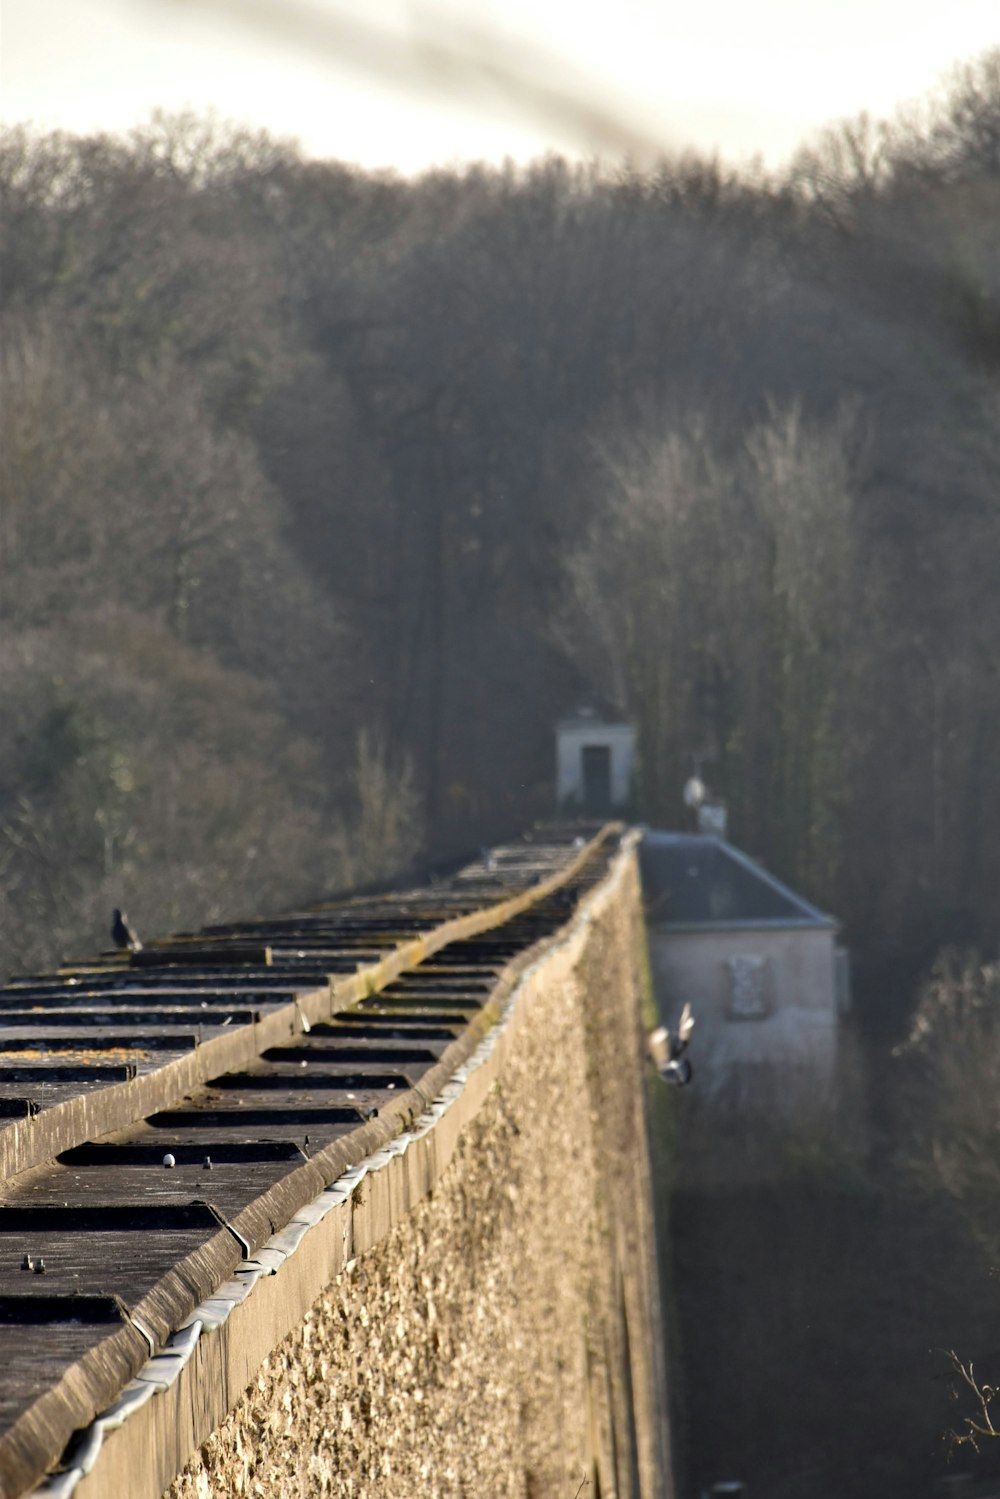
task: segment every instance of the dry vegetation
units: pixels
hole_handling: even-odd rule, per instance
[[[674,824],[691,753],[704,753],[738,840],[846,921],[869,993],[910,992],[910,980],[945,940],[992,942],[1000,864],[1000,597],[995,586],[1000,458],[1000,52],[963,70],[918,119],[843,124],[813,144],[782,181],[682,158],[641,173],[542,163],[528,170],[435,172],[410,183],[304,159],[279,141],[166,118],[126,139],[5,134],[0,149],[2,359],[0,889],[6,968],[39,964],[103,932],[107,910],[122,899],[145,930],[293,900],[383,872],[411,857],[423,835],[430,855],[492,837],[550,809],[551,719],[582,698],[604,694],[640,724],[642,816]]]

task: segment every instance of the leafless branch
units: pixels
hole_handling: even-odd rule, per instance
[[[951,1365],[954,1376],[964,1384],[971,1393],[978,1408],[977,1414],[963,1416],[962,1431],[950,1430],[948,1437],[951,1447],[970,1445],[978,1452],[981,1439],[1000,1437],[1000,1431],[994,1425],[991,1413],[991,1406],[1000,1391],[1000,1387],[980,1382],[975,1378],[973,1362],[964,1363],[954,1350],[947,1350],[946,1355]]]

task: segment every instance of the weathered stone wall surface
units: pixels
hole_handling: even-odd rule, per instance
[[[747,1112],[781,1110],[793,1127],[805,1116],[831,1115],[835,1100],[839,1021],[834,984],[834,932],[827,930],[727,930],[675,931],[652,928],[649,943],[654,989],[664,1024],[674,1025],[684,1002],[690,1002],[697,1020],[699,1094],[745,1119]],[[766,1014],[754,1018],[734,1017],[730,1010],[729,959],[748,956],[765,959],[768,966],[769,1007]]]
[[[634,857],[627,851],[618,857],[607,880],[584,902],[569,933],[527,971],[491,1061],[482,1104],[461,1134],[449,1164],[429,1195],[338,1273],[298,1327],[271,1353],[220,1429],[208,1438],[168,1491],[169,1499],[245,1496],[278,1499],[348,1494],[353,1499],[416,1499],[417,1495],[496,1499],[668,1499],[673,1492],[668,1471],[666,1416],[643,1088],[641,905]]]

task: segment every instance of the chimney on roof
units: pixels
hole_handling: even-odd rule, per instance
[[[719,800],[711,801],[706,800],[697,808],[698,830],[700,834],[714,836],[722,839],[726,839],[728,819],[726,804]]]

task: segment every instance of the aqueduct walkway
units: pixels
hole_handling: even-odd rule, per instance
[[[94,1499],[208,1495],[572,1495],[586,1479],[592,1493],[658,1499],[671,1493],[643,1087],[641,906],[632,842],[612,825],[586,830],[547,829],[460,871],[448,882],[189,934],[11,983],[0,995],[0,1349],[0,1492]]]

